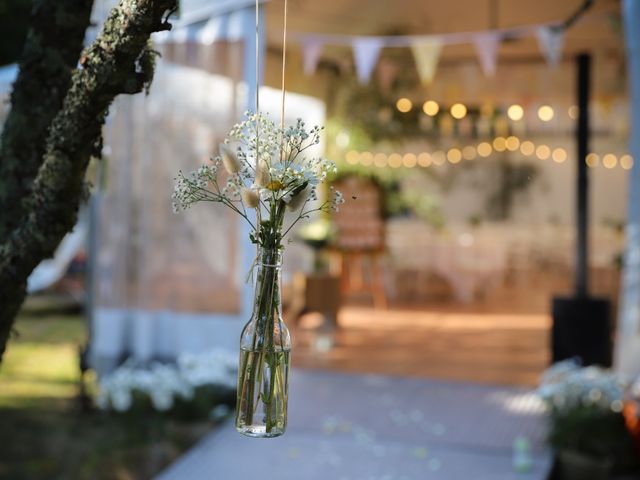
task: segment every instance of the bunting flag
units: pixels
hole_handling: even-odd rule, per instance
[[[340,45],[351,46],[354,52],[356,72],[360,81],[364,84],[368,82],[375,67],[382,48],[411,48],[421,82],[426,85],[430,84],[435,76],[441,51],[443,45],[473,44],[481,67],[485,75],[492,76],[496,71],[499,46],[503,38],[515,39],[535,36],[545,59],[550,66],[556,66],[560,61],[564,44],[565,29],[561,23],[543,23],[516,27],[482,31],[418,36],[414,35],[400,36],[368,36],[364,37],[340,34],[293,34],[302,45],[304,58],[305,73],[312,73],[317,65],[322,49],[325,45]],[[391,69],[381,66],[379,74],[382,83],[389,84]]]
[[[473,39],[474,46],[482,69],[485,76],[491,76],[495,75],[497,63],[498,48],[499,48],[501,37],[499,33],[495,32],[486,32],[488,33],[477,34]]]
[[[320,59],[323,47],[324,46],[322,41],[317,39],[308,39],[302,42],[303,66],[304,73],[307,75],[311,75],[315,72]]]
[[[356,71],[359,81],[363,84],[368,83],[379,56],[380,51],[384,44],[383,40],[381,38],[373,37],[358,37],[353,40],[353,49]]]
[[[557,66],[561,58],[563,45],[564,45],[564,30],[553,26],[542,26],[536,29],[536,35],[543,55],[549,66],[553,67]]]
[[[439,59],[442,46],[442,42],[438,39],[434,38],[434,39],[418,41],[410,45],[421,82],[425,85],[431,84],[435,75]]]

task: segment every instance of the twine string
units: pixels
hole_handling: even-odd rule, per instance
[[[255,7],[255,96],[256,130],[256,149],[255,170],[257,173],[259,166],[259,142],[260,120],[260,111],[259,92],[260,80],[259,57],[260,46],[259,41],[260,17],[259,9],[260,11],[259,0],[256,0]]]
[[[284,0],[283,29],[282,58],[281,94],[281,128],[282,134],[280,150],[282,162],[284,158],[284,137],[285,115],[285,108],[286,86],[285,80],[286,62],[287,36],[287,20],[288,0]]]

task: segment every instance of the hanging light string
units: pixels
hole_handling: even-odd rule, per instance
[[[282,135],[280,152],[281,150],[281,161],[283,160],[284,154],[283,150],[284,142],[285,109],[285,98],[286,94],[285,83],[286,59],[287,39],[287,14],[288,0],[284,0],[283,32],[282,55],[282,69],[281,88],[282,92],[281,99],[281,125]]]

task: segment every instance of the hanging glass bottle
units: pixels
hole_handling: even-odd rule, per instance
[[[240,360],[238,378],[236,425],[238,432],[251,437],[276,437],[284,434],[287,424],[287,406],[289,367],[291,344],[289,331],[282,319],[281,310],[281,287],[280,282],[281,254],[278,249],[263,249],[258,252],[258,260],[253,312],[252,317],[243,330],[240,342]]]

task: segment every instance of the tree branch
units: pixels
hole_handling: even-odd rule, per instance
[[[84,175],[95,144],[100,144],[102,126],[111,102],[119,93],[136,93],[148,86],[153,77],[153,53],[148,44],[151,32],[170,29],[165,14],[175,8],[177,0],[121,0],[120,5],[113,9],[99,37],[82,55],[81,67],[74,72],[71,85],[61,110],[56,116],[51,126],[42,165],[33,184],[32,192],[26,203],[26,216],[0,247],[0,358],[4,351],[13,320],[25,296],[27,278],[39,261],[52,255],[63,236],[75,225],[78,207],[85,194]]]

